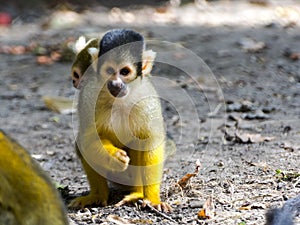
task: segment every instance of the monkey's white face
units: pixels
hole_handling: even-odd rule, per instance
[[[106,81],[107,85],[106,85],[110,93],[113,97],[123,97],[127,95],[128,93],[128,85],[126,85],[135,79],[137,75],[136,73],[136,69],[134,65],[130,63],[124,63],[118,64],[112,61],[109,61],[104,63],[101,67],[100,72],[101,77]]]

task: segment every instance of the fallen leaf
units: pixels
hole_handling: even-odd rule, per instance
[[[279,147],[283,148],[285,150],[290,152],[294,152],[296,148],[297,149],[298,148],[293,146],[289,143],[284,142],[286,143],[281,143]]]
[[[245,205],[244,205],[238,208],[240,210],[250,210],[251,209],[251,205],[249,204]]]
[[[249,3],[252,4],[260,6],[264,6],[264,7],[269,5],[269,2],[266,0],[249,0]]]
[[[258,119],[256,120],[269,119],[270,117],[270,116],[266,114],[262,111],[260,110],[255,111],[257,112],[251,113],[246,113],[241,116],[244,119],[251,120]]]
[[[55,62],[50,58],[52,57],[46,56],[38,56],[36,59],[38,64],[43,65],[51,65]]]
[[[249,101],[244,101],[240,103],[231,102],[233,103],[227,104],[226,109],[229,112],[235,111],[236,112],[250,112],[255,110],[255,107],[253,103]]]
[[[118,225],[135,225],[128,220],[120,217],[116,215],[111,215],[113,214],[109,215],[108,215],[106,219],[107,219],[107,221],[114,223]]]
[[[55,51],[53,51],[52,53],[51,51],[50,58],[54,61],[59,61],[61,57],[61,54],[59,52]]]
[[[239,43],[240,44],[242,49],[247,52],[254,53],[259,52],[263,49],[266,48],[266,44],[263,42],[254,40],[250,38],[244,38],[240,40]]]
[[[275,137],[266,137],[262,136],[259,134],[242,133],[237,133],[236,131],[235,136],[235,141],[241,143],[258,143],[266,141],[271,141],[275,139]]]
[[[291,48],[286,48],[283,53],[283,57],[284,56],[294,61],[299,60],[300,58],[300,52],[295,52],[290,49]]]
[[[260,209],[264,209],[267,207],[263,204],[258,202],[250,204],[249,203],[244,205],[240,207],[239,206],[239,210],[247,210]]]
[[[11,49],[10,53],[14,55],[22,55],[26,53],[26,47],[21,45],[16,45],[18,46],[12,46]]]
[[[46,106],[53,111],[62,114],[70,114],[75,112],[76,110],[73,106],[73,102],[72,100],[67,98],[59,97],[43,96],[42,98]]]
[[[15,55],[22,55],[26,53],[27,53],[28,50],[27,50],[26,46],[20,45],[11,45],[13,46],[6,45],[2,45],[4,46],[0,46],[0,53]]]
[[[199,219],[210,219],[214,217],[215,213],[215,208],[214,203],[212,197],[209,197],[204,204],[202,210],[201,208],[197,215]]]
[[[188,173],[181,178],[177,183],[181,188],[185,188],[187,185],[187,184],[191,178],[197,175],[198,175],[199,171],[199,170],[201,167],[201,165],[199,159],[197,159],[196,162],[196,167],[194,173]]]

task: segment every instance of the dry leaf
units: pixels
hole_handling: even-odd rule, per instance
[[[201,166],[199,159],[197,159],[196,163],[196,167],[194,173],[189,173],[183,176],[177,183],[181,188],[185,188],[188,182],[191,178],[195,176],[199,173],[199,168],[200,170]]]
[[[72,100],[67,98],[59,97],[43,96],[42,98],[46,106],[50,109],[58,113],[63,114],[69,114],[75,112],[75,110],[73,106],[73,102]]]
[[[269,115],[265,114],[262,110],[256,110],[256,112],[252,113],[246,113],[242,115],[243,120],[244,119],[251,120],[259,120],[268,119],[270,118]]]
[[[259,134],[251,134],[247,133],[239,134],[241,133],[236,133],[235,136],[236,141],[240,143],[258,143],[266,141],[271,141],[275,139],[275,137],[266,137],[262,136]]]
[[[263,161],[261,162],[256,162],[258,163],[254,162],[249,163],[253,166],[255,166],[262,169],[264,171],[266,171],[271,168],[270,167],[267,163],[268,162]]]
[[[294,146],[293,146],[289,143],[281,143],[279,147],[283,148],[285,150],[290,152],[294,152],[295,150],[296,149],[298,148]]]
[[[263,42],[257,41],[250,38],[243,38],[243,39],[239,41],[239,43],[244,51],[248,52],[255,53],[260,51],[266,47],[266,44]]]
[[[60,53],[56,51],[52,51],[54,52],[51,52],[50,57],[53,61],[59,61],[61,58],[62,57]]]
[[[214,203],[212,197],[209,197],[204,204],[202,209],[199,211],[197,215],[199,219],[210,219],[214,217],[215,213],[215,208]]]
[[[135,225],[132,223],[128,220],[120,217],[116,215],[108,215],[106,219],[108,220],[106,221],[112,222],[118,225]]]
[[[299,60],[300,58],[300,54],[299,52],[295,52],[290,49],[291,48],[286,48],[283,53],[283,57],[284,56],[294,61]]]
[[[260,6],[264,6],[264,7],[269,5],[269,2],[266,0],[249,0],[249,3],[252,4]]]
[[[6,45],[2,45],[4,46],[0,46],[0,53],[16,55],[22,55],[26,53],[28,52],[26,51],[28,51],[26,47],[22,45],[11,45],[13,46]]]
[[[267,207],[263,204],[258,202],[256,203],[249,204],[249,203],[244,205],[239,208],[239,210],[247,210],[260,209],[264,209]]]
[[[238,208],[240,210],[250,210],[251,209],[251,205],[249,204],[247,205],[245,205]]]
[[[36,59],[38,64],[45,65],[52,65],[54,62],[51,57],[47,56],[38,56]]]

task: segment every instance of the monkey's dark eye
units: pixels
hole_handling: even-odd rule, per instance
[[[112,67],[108,67],[106,70],[107,74],[112,75],[116,72],[115,71]]]
[[[127,67],[125,67],[120,70],[120,74],[124,76],[128,75],[130,73],[130,69]]]
[[[79,74],[75,71],[73,73],[73,77],[77,79],[81,78],[80,77]]]

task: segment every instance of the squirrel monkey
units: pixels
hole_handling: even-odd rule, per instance
[[[97,57],[98,57],[99,39],[95,38],[93,38],[86,42],[86,38],[82,36],[76,41],[75,45],[75,49],[76,57],[74,62],[73,63],[71,71],[71,75],[73,83],[74,88],[79,88],[79,84],[81,80],[81,79],[85,72]]]
[[[8,137],[0,130],[0,212],[0,224],[19,225],[67,225],[68,223],[62,202],[57,191],[46,174],[22,147]]]
[[[130,187],[131,192],[115,205],[119,206],[142,199],[146,202],[150,202],[154,207],[165,212],[169,212],[173,209],[166,203],[160,201],[160,185],[163,169],[165,141],[165,133],[160,102],[156,92],[149,79],[154,59],[156,54],[150,50],[146,50],[143,36],[133,30],[117,29],[108,32],[104,35],[99,44],[99,57],[93,65],[92,71],[88,71],[80,90],[78,103],[79,123],[79,132],[76,143],[76,150],[81,160],[90,185],[90,193],[86,196],[76,198],[68,205],[72,207],[83,207],[94,204],[106,206],[109,194],[108,181],[112,181]]]

